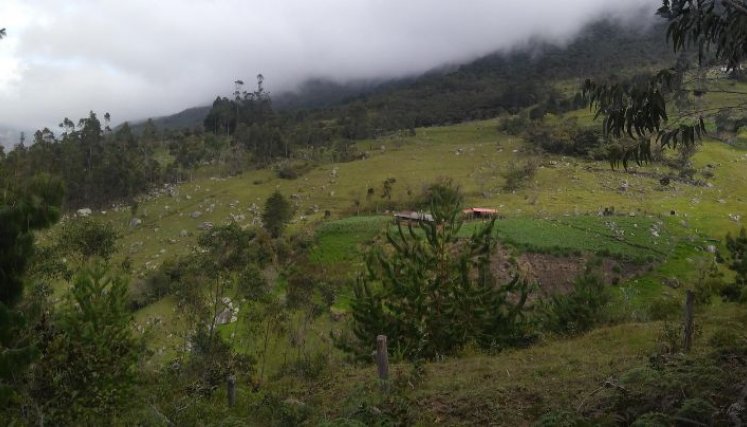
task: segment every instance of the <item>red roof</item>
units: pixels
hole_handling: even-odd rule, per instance
[[[496,214],[498,210],[486,208],[468,208],[463,210],[464,213],[473,213],[492,214]]]

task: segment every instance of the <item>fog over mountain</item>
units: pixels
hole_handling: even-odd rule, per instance
[[[560,44],[568,42],[586,24],[607,15],[636,26],[651,23],[658,2],[651,0],[624,0],[614,1],[582,0],[521,2],[505,0],[476,0],[460,2],[445,0],[321,0],[315,1],[283,0],[272,2],[237,0],[163,0],[156,2],[141,0],[81,0],[62,2],[47,0],[4,0],[0,5],[0,27],[7,27],[8,36],[0,42],[0,126],[18,129],[30,129],[56,125],[64,116],[76,120],[91,111],[110,112],[116,122],[176,112],[189,106],[207,104],[218,94],[229,95],[234,80],[243,79],[250,88],[257,73],[264,73],[267,88],[275,93],[292,89],[307,78],[326,78],[338,81],[391,78],[417,74],[445,64],[464,62],[492,52],[518,47],[534,39]]]

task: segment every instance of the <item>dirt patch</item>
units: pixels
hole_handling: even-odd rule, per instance
[[[592,256],[588,255],[567,257],[538,253],[524,253],[518,256],[514,256],[516,266],[518,266],[519,273],[538,285],[538,289],[533,293],[533,298],[543,298],[553,294],[570,292],[576,278],[582,274]],[[602,276],[605,283],[609,285],[614,285],[643,274],[648,270],[650,266],[631,263],[608,258],[604,258],[597,270]],[[500,281],[507,281],[517,269],[510,260],[512,254],[505,248],[501,248],[493,262],[493,272]]]

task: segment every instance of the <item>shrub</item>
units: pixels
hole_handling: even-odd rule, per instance
[[[631,427],[668,427],[672,425],[672,419],[668,415],[658,412],[649,412],[638,417],[631,425]]]
[[[69,254],[75,254],[85,260],[97,256],[107,261],[115,251],[115,244],[120,235],[110,223],[102,223],[90,218],[79,218],[65,223],[59,236],[58,243],[61,247],[65,248],[65,252]]]
[[[717,329],[709,339],[708,344],[714,348],[718,352],[722,354],[747,354],[747,337],[743,334],[731,328],[725,327],[723,328]]]
[[[603,312],[610,299],[608,290],[600,277],[588,272],[575,281],[573,291],[565,295],[555,295],[543,305],[542,310],[543,325],[545,330],[564,335],[571,335],[585,332],[603,320]]]
[[[504,132],[510,135],[519,135],[526,129],[529,124],[528,118],[524,115],[515,115],[509,116],[501,120],[499,126],[499,130]]]
[[[286,161],[278,165],[276,170],[276,174],[279,178],[284,179],[293,180],[298,178],[309,172],[312,168],[311,164],[305,162],[301,163],[295,163]]]
[[[507,169],[501,174],[505,180],[503,188],[506,191],[515,191],[523,187],[535,177],[538,166],[537,160],[532,159],[528,159],[522,164],[520,164],[515,161],[510,162]]]
[[[716,410],[712,404],[700,398],[693,398],[684,401],[680,408],[676,413],[675,418],[678,422],[678,425],[712,425],[714,414]]]
[[[736,301],[743,301],[747,300],[747,293],[744,288],[747,288],[747,232],[743,226],[738,236],[732,238],[731,234],[727,234],[726,239],[726,246],[729,252],[729,261],[727,265],[730,270],[734,271],[735,275],[734,282],[725,287],[722,293],[723,297],[729,300]]]
[[[454,209],[462,205],[464,197],[461,190],[460,186],[454,182],[452,178],[446,177],[439,177],[436,181],[425,186],[416,204],[419,208],[428,209],[433,212],[437,210],[444,210],[449,213]],[[439,215],[443,216],[446,214],[442,213]]]
[[[668,320],[675,318],[680,315],[682,308],[681,302],[671,296],[662,296],[652,300],[647,307],[648,318],[653,321]]]
[[[533,427],[578,427],[589,426],[592,424],[576,413],[568,411],[552,411],[542,416],[534,423]]]

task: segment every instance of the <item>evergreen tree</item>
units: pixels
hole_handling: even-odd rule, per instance
[[[280,192],[276,191],[266,200],[264,211],[262,215],[262,219],[265,229],[270,233],[272,237],[276,238],[280,236],[288,222],[292,219],[292,206]]]
[[[747,232],[743,226],[737,236],[732,238],[731,234],[727,234],[726,239],[726,246],[729,252],[728,268],[735,272],[735,277],[734,282],[723,289],[723,296],[731,300],[747,300]]]
[[[32,337],[24,336],[21,332],[25,324],[24,316],[15,308],[22,296],[24,276],[28,261],[34,252],[34,240],[33,231],[48,227],[58,220],[63,191],[61,182],[47,175],[39,175],[25,188],[16,188],[0,184],[4,188],[0,200],[0,408],[5,407],[14,394],[13,384],[38,353]]]
[[[97,264],[85,269],[75,277],[69,294],[61,309],[51,336],[44,344],[44,357],[35,365],[31,391],[35,400],[44,408],[44,418],[50,425],[113,424],[125,412],[136,408],[131,399],[136,377],[136,369],[141,344],[133,334],[132,315],[127,306],[128,283],[124,278],[114,275],[102,264]]]
[[[517,344],[526,338],[523,318],[524,308],[529,292],[529,285],[517,275],[507,283],[498,283],[491,270],[491,260],[496,248],[492,222],[478,230],[468,239],[459,239],[461,209],[458,203],[452,206],[444,205],[433,210],[434,221],[421,223],[417,226],[399,224],[396,231],[386,233],[387,245],[375,247],[367,256],[367,271],[358,281],[352,303],[353,330],[358,342],[348,349],[364,354],[377,335],[383,334],[388,336],[394,352],[410,358],[430,358],[454,352],[472,341],[483,348],[494,349]]]

